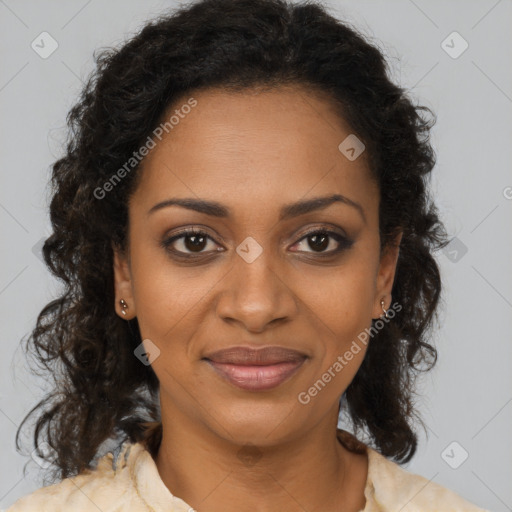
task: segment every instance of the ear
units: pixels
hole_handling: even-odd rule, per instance
[[[130,264],[127,255],[117,246],[113,244],[113,265],[114,275],[115,297],[115,309],[117,314],[124,320],[132,320],[136,315],[136,311],[132,285]],[[121,304],[121,299],[123,299],[127,306],[123,308]]]
[[[376,280],[376,289],[374,301],[374,305],[372,318],[377,319],[383,315],[381,300],[384,299],[384,308],[388,310],[392,302],[391,294],[396,270],[396,267],[403,231],[399,231],[393,240],[390,245],[386,246],[383,251]]]

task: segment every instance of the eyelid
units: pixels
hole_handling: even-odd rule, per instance
[[[211,240],[218,244],[217,240],[218,240],[225,244],[226,243],[222,236],[218,234],[214,235],[210,233],[210,229],[204,226],[200,225],[195,225],[190,227],[185,227],[177,230],[168,235],[164,235],[163,240],[165,241],[174,240],[183,236],[191,234],[204,235],[208,237]]]
[[[304,237],[317,232],[333,233],[338,235],[349,240],[349,238],[345,231],[342,229],[333,225],[327,224],[320,224],[309,228],[294,236],[301,236],[297,241],[301,241]]]

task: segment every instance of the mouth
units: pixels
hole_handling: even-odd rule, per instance
[[[232,347],[209,354],[204,359],[215,371],[218,375],[237,387],[249,391],[262,391],[275,388],[291,378],[299,369],[307,358],[307,356],[295,350],[275,346],[255,349],[248,347]]]

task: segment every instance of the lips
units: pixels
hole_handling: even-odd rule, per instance
[[[300,352],[295,350],[277,346],[262,347],[257,349],[249,347],[231,347],[214,352],[206,355],[204,358],[218,363],[223,363],[239,365],[271,365],[286,362],[296,362],[304,360],[307,356]]]
[[[290,378],[302,365],[307,358],[305,354],[294,350],[276,346],[255,349],[248,347],[232,347],[211,353],[204,358],[216,372],[220,376],[241,389],[253,391],[261,391],[271,389],[281,384]]]

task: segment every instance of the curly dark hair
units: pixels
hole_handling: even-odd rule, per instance
[[[356,436],[360,429],[377,451],[401,463],[409,461],[417,449],[416,420],[425,427],[414,406],[416,376],[434,367],[438,352],[429,342],[440,299],[441,277],[433,253],[450,242],[429,193],[427,179],[435,164],[435,154],[428,138],[436,117],[427,106],[415,106],[405,90],[390,81],[387,62],[379,49],[347,23],[340,22],[319,3],[307,1],[300,4],[279,0],[203,0],[182,6],[147,23],[134,37],[117,49],[107,48],[95,55],[96,67],[67,118],[69,131],[65,155],[53,164],[50,212],[53,232],[44,242],[43,253],[48,268],[65,285],[62,294],[43,308],[25,347],[43,370],[53,377],[54,387],[25,417],[15,437],[18,452],[20,429],[35,411],[39,411],[33,437],[38,456],[53,462],[54,477],[62,479],[92,468],[104,443],[114,440],[142,441],[156,454],[162,431],[158,399],[159,382],[151,367],[142,365],[132,352],[142,342],[136,319],[126,322],[114,310],[113,248],[126,248],[128,200],[136,188],[139,164],[100,201],[95,194],[147,139],[171,106],[187,95],[205,88],[242,91],[257,87],[301,86],[327,95],[338,112],[366,147],[370,170],[380,189],[379,230],[382,250],[393,241],[397,231],[403,231],[392,296],[403,309],[377,333],[368,347],[363,363],[345,393],[347,408]],[[44,437],[53,455],[42,452],[39,437]]]

